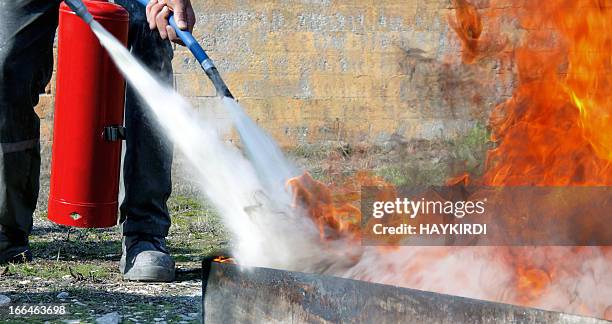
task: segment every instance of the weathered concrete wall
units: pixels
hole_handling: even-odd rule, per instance
[[[193,0],[198,19],[194,33],[215,61],[233,92],[251,115],[285,146],[329,140],[381,142],[396,134],[408,138],[430,138],[438,136],[451,136],[472,125],[475,120],[482,120],[491,107],[510,94],[511,73],[505,78],[499,78],[508,67],[495,61],[467,66],[460,64],[461,47],[448,23],[448,17],[454,13],[450,0],[303,0],[299,1],[237,0]],[[176,89],[191,100],[198,109],[208,109],[207,98],[215,94],[212,87],[189,53],[183,48],[176,48],[174,64]],[[48,94],[42,96],[39,109],[43,122],[43,139],[49,139],[52,115],[51,111],[54,88],[50,85]],[[490,7],[489,1],[479,1],[479,7]]]
[[[492,83],[494,66],[464,67],[460,65],[461,48],[448,23],[448,15],[454,14],[449,0],[350,1],[317,0],[313,1],[196,1],[199,22],[195,33],[218,64],[230,87],[252,116],[285,145],[322,140],[369,141],[383,141],[394,134],[410,137],[430,138],[441,135],[452,135],[462,129],[497,102],[502,88]],[[197,102],[199,97],[213,94],[212,89],[185,51],[179,49],[175,63],[177,89]],[[477,79],[484,74],[490,75],[487,85]]]

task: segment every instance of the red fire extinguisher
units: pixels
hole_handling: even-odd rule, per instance
[[[59,16],[57,77],[50,191],[48,217],[53,222],[64,225],[89,228],[99,228],[115,226],[117,222],[119,179],[122,141],[125,135],[123,125],[124,109],[125,81],[88,25],[62,2]],[[84,1],[85,5],[96,20],[125,45],[128,39],[128,12],[120,6],[106,1]]]

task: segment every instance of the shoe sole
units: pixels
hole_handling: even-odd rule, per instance
[[[175,274],[174,270],[170,271],[168,268],[159,266],[146,266],[148,267],[136,268],[131,269],[123,275],[123,279],[129,281],[157,282],[172,282],[175,278]]]
[[[1,254],[5,255],[0,258],[0,265],[5,265],[11,263],[23,263],[32,261],[32,254],[29,248],[25,247],[20,247],[16,248],[10,249]]]

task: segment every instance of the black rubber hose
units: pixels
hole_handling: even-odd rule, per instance
[[[88,10],[84,3],[80,0],[65,0],[65,3],[80,17],[88,24],[89,24],[93,21],[93,17]]]

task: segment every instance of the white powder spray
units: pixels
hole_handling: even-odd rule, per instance
[[[94,22],[92,28],[127,80],[140,95],[169,136],[191,163],[201,189],[223,217],[226,224],[235,235],[236,241],[235,256],[242,264],[290,268],[292,264],[300,264],[299,260],[303,255],[294,253],[296,248],[306,244],[312,245],[319,237],[315,226],[306,218],[299,215],[291,206],[291,197],[283,183],[288,177],[297,174],[297,170],[288,163],[275,143],[250,120],[235,101],[226,98],[220,103],[229,109],[247,144],[259,148],[249,151],[251,162],[235,147],[225,142],[212,121],[200,119],[186,100],[172,89],[162,84],[98,23]],[[311,249],[313,255],[318,252]]]
[[[364,247],[345,241],[321,242],[317,228],[304,212],[291,208],[292,197],[285,187],[285,180],[301,172],[286,160],[277,145],[249,118],[235,101],[226,98],[219,102],[230,114],[244,144],[249,160],[237,149],[223,140],[212,119],[200,119],[183,97],[159,82],[119,43],[98,24],[94,22],[92,28],[126,78],[142,97],[169,136],[190,161],[202,190],[220,213],[237,240],[234,255],[241,264],[321,273],[475,298],[512,303],[520,302],[531,306],[603,317],[612,300],[612,273],[606,250],[595,247],[583,249],[585,253],[577,254],[570,248],[534,248],[529,250],[535,260],[556,263],[562,271],[557,273],[540,297],[530,301],[517,301],[517,286],[514,265],[503,259],[512,252],[512,248],[485,247],[456,248],[436,247],[403,247],[393,250]]]

